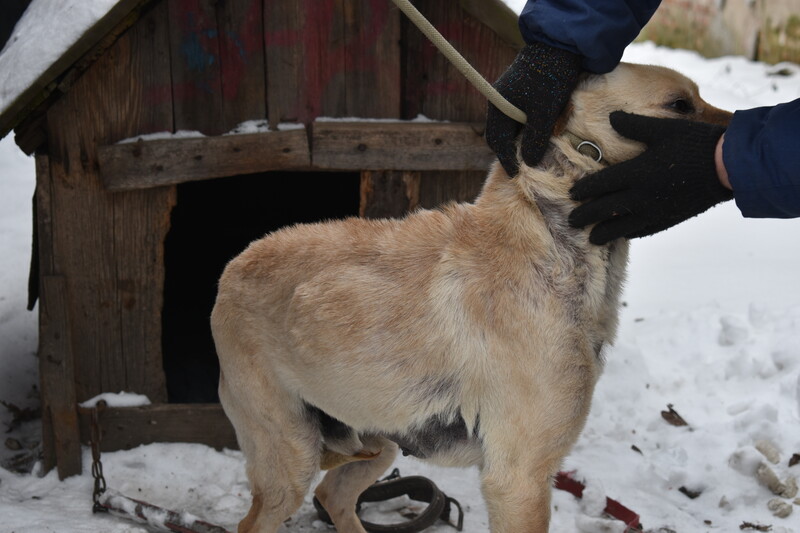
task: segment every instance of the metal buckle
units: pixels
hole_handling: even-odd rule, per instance
[[[594,143],[590,141],[582,141],[577,145],[576,150],[583,154],[594,158],[596,162],[601,162],[603,157],[603,153],[600,147]],[[588,154],[580,149],[585,146],[593,149],[596,151],[596,155]]]

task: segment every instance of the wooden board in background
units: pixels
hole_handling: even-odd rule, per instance
[[[99,148],[99,166],[106,188],[113,191],[141,189],[201,180],[270,171],[309,167],[311,163],[307,137],[305,129],[274,132],[210,137],[165,139],[104,146]]]
[[[269,114],[271,123],[284,122],[301,122],[307,124],[319,116],[387,118],[398,118],[400,114],[400,77],[399,12],[389,2],[382,0],[273,0],[265,4],[264,20],[268,86]]]
[[[101,451],[127,450],[141,445],[157,442],[175,442],[202,443],[218,449],[238,449],[235,433],[220,404],[156,404],[140,407],[119,408],[107,407],[101,410],[99,419],[102,430]],[[78,411],[81,444],[89,445],[91,438],[91,419],[92,409],[80,407]]]
[[[221,85],[221,101],[222,105],[220,130],[229,131],[242,122],[250,120],[266,119],[266,82],[265,59],[263,41],[263,0],[245,0],[229,1],[217,2],[216,8],[219,31],[219,54]]]

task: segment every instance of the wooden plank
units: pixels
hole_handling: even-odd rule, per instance
[[[229,0],[217,3],[217,17],[219,28],[219,52],[222,96],[221,131],[229,131],[242,122],[249,120],[266,119],[266,81],[263,39],[263,0]]]
[[[435,119],[457,121],[484,121],[487,102],[412,24],[405,24],[403,36],[405,65],[404,88],[404,118],[411,118],[419,114]],[[486,79],[493,83],[516,57],[517,49],[495,33],[491,28],[464,10],[461,3],[420,0],[414,4],[422,12]],[[434,207],[448,201],[472,201],[486,177],[486,171],[460,173],[422,172],[420,202],[423,207]],[[480,2],[472,2],[472,12]]]
[[[172,85],[174,104],[174,126],[176,130],[196,130],[208,135],[216,135],[225,132],[222,117],[222,95],[219,40],[219,32],[215,5],[217,0],[172,0],[168,2],[169,9],[170,42],[172,77]]]
[[[439,171],[435,172],[423,172],[421,177],[420,190],[420,207],[430,209],[437,207],[450,202],[472,202],[477,196],[481,190],[487,174],[486,172],[464,171]]]
[[[447,123],[324,122],[314,123],[312,162],[315,168],[333,169],[442,170],[487,170],[493,156],[483,139],[482,126],[469,124]]]
[[[402,217],[419,206],[420,185],[420,176],[418,172],[384,170],[382,171],[361,171],[360,199],[359,215],[364,218],[393,218]]]
[[[66,282],[63,276],[42,276],[42,300],[40,308],[40,330],[39,351],[43,422],[45,429],[43,442],[45,459],[44,465],[46,471],[56,463],[60,480],[81,473],[81,454],[77,416],[74,377],[74,358]]]
[[[169,30],[165,4],[157,4],[76,81],[71,90],[49,109],[47,117],[52,180],[53,270],[65,276],[73,335],[76,398],[84,400],[101,392],[125,390],[136,391],[157,400],[166,396],[160,353],[161,318],[160,314],[162,295],[157,289],[163,277],[163,264],[151,260],[161,252],[165,230],[163,221],[174,202],[174,191],[166,188],[135,195],[111,195],[103,188],[97,169],[97,143],[110,144],[135,134],[172,129],[172,108],[167,38]]]
[[[99,170],[107,189],[113,191],[132,190],[207,179],[276,170],[307,167],[311,164],[307,136],[304,129],[274,132],[199,138],[167,139],[104,146],[98,149]]]
[[[342,114],[332,116],[347,116],[381,118],[401,118],[401,106],[400,11],[389,1],[339,0],[341,39],[337,37],[335,43],[342,43],[339,49],[333,48],[334,53],[342,53],[344,60],[343,79],[345,106]]]
[[[486,100],[464,77],[427,39],[413,24],[406,24],[404,28],[403,41],[406,47],[404,56],[407,75],[403,77],[405,99],[404,106],[406,114],[403,118],[412,118],[420,113],[432,119],[458,121],[485,121]],[[435,0],[422,0],[414,4],[420,11],[467,60],[487,81],[494,82],[516,57],[517,49],[509,45],[490,28],[470,15],[456,2],[442,2]]]
[[[174,186],[158,189],[113,195],[113,240],[115,248],[116,301],[123,358],[119,364],[124,374],[125,390],[135,391],[148,396],[153,402],[166,401],[167,393],[161,346],[161,314],[164,278],[163,243],[169,229],[170,212],[176,201],[176,191]],[[172,100],[160,95],[162,88],[170,84],[169,32],[167,6],[163,3],[155,7],[132,29],[124,42],[130,41],[129,69],[136,81],[131,88],[135,91],[141,91],[141,95],[126,96],[123,92],[117,93],[120,99],[119,105],[133,107],[127,120],[132,122],[130,127],[140,131],[170,129],[172,122]],[[121,129],[127,126],[117,125]]]
[[[101,411],[100,422],[102,430],[101,451],[105,452],[110,451],[131,449],[140,445],[158,442],[175,442],[202,443],[218,449],[238,449],[235,433],[220,404],[155,404],[147,406],[130,408],[106,408]],[[88,445],[91,437],[90,426],[92,408],[78,408],[80,427],[80,441]]]
[[[483,176],[494,156],[484,143],[479,125],[456,123],[376,122],[315,122],[313,139],[314,153],[310,154],[305,130],[299,130],[213,137],[165,139],[104,146],[98,149],[98,168],[106,188],[112,191],[136,190],[185,182],[278,170],[479,170]]]
[[[511,9],[506,3],[501,0],[459,0],[459,5],[477,20],[481,22],[490,28],[502,39],[509,45],[516,49],[520,49],[525,46],[525,42],[521,34],[518,23],[519,18],[516,12]]]
[[[308,124],[319,116],[350,116],[380,118],[400,118],[400,34],[399,11],[387,2],[364,0],[273,0],[265,3],[264,22],[267,53],[268,109],[271,123],[284,122],[302,122]]]
[[[36,175],[36,230],[38,243],[39,279],[38,278],[40,298],[41,296],[42,275],[50,275],[54,274],[53,257],[52,216],[52,202],[50,165],[49,156],[41,154],[35,157]],[[57,465],[54,427],[52,418],[47,405],[49,386],[44,379],[48,373],[40,371],[40,386],[42,406],[42,460],[44,472],[48,472]],[[47,320],[42,318],[43,303],[38,308],[39,316],[39,338],[40,344],[43,339],[55,337],[53,333],[46,331]],[[40,367],[44,358],[40,347],[38,351]],[[57,310],[51,308],[50,312],[54,314]]]

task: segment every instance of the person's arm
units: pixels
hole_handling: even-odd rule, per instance
[[[737,206],[745,217],[764,218],[787,218],[800,217],[800,98],[791,102],[771,107],[762,107],[736,112],[725,135],[722,157]]]
[[[643,142],[649,146],[641,155],[582,178],[571,189],[571,198],[582,203],[571,212],[569,220],[575,228],[595,224],[590,234],[590,242],[603,244],[618,238],[635,238],[654,234],[684,221],[729,198],[734,198],[744,217],[781,218],[800,217],[800,98],[788,104],[737,111],[727,129],[707,124],[682,120],[653,118],[616,112],[611,114],[611,124],[623,136]]]
[[[619,62],[625,47],[633,41],[658,8],[662,0],[528,0],[520,15],[519,26],[524,39],[527,43],[542,42],[577,54],[583,58],[583,68],[593,73],[605,73],[613,70]]]
[[[714,154],[714,163],[718,179],[721,185],[727,189],[732,191],[732,186],[731,186],[728,173],[724,163],[723,154],[723,149],[725,136],[723,133],[717,143]]]

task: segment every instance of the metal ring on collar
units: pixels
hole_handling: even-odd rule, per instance
[[[600,162],[603,158],[603,153],[600,147],[594,143],[590,141],[582,141],[577,145],[576,150],[585,155],[589,155],[589,156],[594,158],[596,162]],[[596,150],[596,155],[592,155],[588,154],[580,149],[585,146]]]

